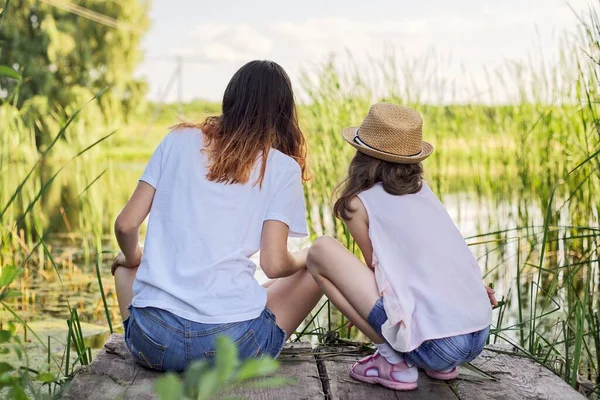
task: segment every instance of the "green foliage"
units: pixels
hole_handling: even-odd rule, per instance
[[[145,94],[145,84],[133,78],[133,74],[142,57],[139,48],[140,42],[149,25],[148,12],[150,3],[136,0],[111,1],[87,0],[77,2],[77,6],[90,10],[105,17],[106,21],[95,21],[68,11],[50,2],[42,2],[35,0],[12,0],[3,13],[9,15],[4,22],[0,36],[1,49],[0,64],[14,66],[29,81],[21,89],[19,96],[19,107],[36,96],[44,96],[49,103],[63,108],[71,104],[80,104],[80,96],[76,94],[77,88],[85,88],[85,98],[109,85],[112,89],[112,95],[105,98],[102,106],[115,109],[124,106],[127,111],[135,109]],[[14,88],[14,83],[0,77],[0,88],[10,91]]]
[[[47,156],[54,146],[64,137],[70,125],[77,122],[82,107],[74,110],[61,126],[57,127],[58,132],[36,158],[28,172],[20,176],[10,193],[4,185],[0,183],[0,221],[0,242],[3,246],[0,250],[0,306],[10,314],[23,328],[23,335],[31,333],[47,353],[48,371],[37,371],[30,368],[25,348],[16,334],[13,322],[8,322],[9,330],[0,329],[0,355],[14,355],[18,365],[13,365],[8,362],[0,362],[0,394],[7,394],[10,399],[40,399],[59,398],[62,390],[62,385],[76,365],[88,365],[91,361],[91,348],[85,344],[78,312],[69,306],[70,315],[67,321],[68,331],[65,362],[60,364],[50,352],[50,338],[47,345],[29,326],[26,322],[9,304],[9,300],[20,297],[21,293],[10,288],[16,279],[22,274],[38,246],[49,259],[56,273],[59,274],[58,268],[44,240],[45,233],[37,218],[29,219],[29,213],[39,208],[38,204],[68,163],[76,162],[90,150],[113,134],[108,134],[75,151],[70,160],[60,167],[38,186],[30,184],[36,170],[47,162]],[[36,243],[30,247],[15,235],[16,230],[31,222],[31,231],[36,233]],[[19,122],[21,112],[9,104],[0,104],[0,114],[4,113]],[[0,164],[3,168],[13,155],[12,148],[3,146],[0,155]],[[21,81],[20,76],[9,67],[1,67],[0,75]],[[97,101],[103,94],[105,89],[94,95],[88,103]],[[82,190],[81,197],[102,174],[102,173]],[[18,140],[14,142],[2,142],[17,146],[24,144]],[[17,121],[16,125],[9,123],[4,126],[23,128]],[[77,357],[70,357],[72,343]],[[18,244],[10,247],[13,242]]]
[[[20,111],[25,125],[35,130],[36,145],[38,149],[43,149],[50,139],[49,135],[56,130],[75,107],[85,102],[96,93],[109,86],[112,92],[102,98],[97,106],[88,107],[84,121],[89,131],[100,126],[114,126],[125,120],[132,114],[141,112],[145,104],[146,82],[134,78],[133,74],[142,57],[140,50],[140,42],[149,25],[149,2],[134,0],[113,1],[95,0],[78,1],[74,6],[75,10],[67,11],[60,1],[14,0],[7,3],[2,15],[4,23],[0,31],[0,91],[5,97],[0,97],[0,105],[14,98],[14,104]],[[85,18],[77,10],[88,9],[100,18]]]
[[[0,329],[0,354],[5,356],[14,353],[18,362],[24,362],[25,366],[17,367],[5,361],[0,361],[0,393],[4,392],[8,394],[8,399],[22,400],[20,399],[29,400],[30,398],[26,391],[30,392],[33,398],[38,399],[49,398],[46,394],[42,394],[39,386],[33,385],[33,382],[37,381],[43,384],[50,384],[57,381],[57,377],[53,374],[49,372],[39,372],[31,370],[28,365],[23,346],[19,338],[15,335],[16,329],[13,323],[8,323],[8,329]],[[15,266],[6,266],[1,270],[0,283],[0,304],[3,305],[2,300],[6,299],[6,293],[9,293],[9,287],[21,272]]]
[[[21,76],[13,69],[7,66],[0,65],[0,76],[4,76],[15,80],[20,80]]]
[[[250,359],[240,364],[236,346],[229,338],[222,336],[217,339],[215,365],[213,369],[206,360],[193,362],[183,374],[183,382],[177,375],[169,373],[157,380],[154,390],[160,400],[198,400],[220,398],[236,387],[274,387],[291,383],[287,379],[276,377],[265,377],[276,372],[278,368],[278,361],[266,357],[259,359]]]

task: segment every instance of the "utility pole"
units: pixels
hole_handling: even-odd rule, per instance
[[[165,60],[165,58],[160,58],[158,60],[175,62],[175,68],[166,86],[159,94],[157,103],[154,114],[147,126],[143,136],[146,137],[153,125],[159,117],[162,106],[171,90],[172,86],[177,85],[177,94],[178,112],[183,115],[183,67],[184,63],[198,63],[202,64],[206,62],[206,60],[201,58],[188,58],[178,55],[173,58],[169,58]]]
[[[178,85],[178,102],[179,112],[183,114],[183,106],[182,108],[183,100],[183,57],[178,55],[177,59],[177,63]]]

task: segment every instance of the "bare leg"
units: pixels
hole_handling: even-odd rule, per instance
[[[284,330],[289,338],[297,328],[313,309],[321,298],[323,294],[308,270],[304,269],[289,277],[281,278],[268,282],[263,286],[267,287],[267,307],[275,314],[278,326]]]
[[[138,268],[134,268],[118,267],[115,271],[115,275],[114,275],[117,298],[120,310],[123,320],[127,319],[130,316],[128,308],[131,303],[133,296],[133,292],[132,288]]]
[[[330,237],[319,237],[310,248],[307,260],[308,269],[325,294],[336,307],[363,333],[377,345],[385,342],[368,323],[367,319],[370,312],[380,296],[376,283],[374,272],[364,264],[336,240]]]

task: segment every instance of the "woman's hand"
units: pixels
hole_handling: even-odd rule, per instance
[[[142,248],[138,246],[134,259],[128,260],[123,253],[124,252],[119,252],[115,258],[111,266],[111,273],[114,277],[115,272],[118,267],[132,268],[136,268],[140,265],[143,252]]]
[[[491,287],[485,286],[484,286],[488,295],[490,302],[494,307],[498,306],[498,301],[495,296],[495,292]]]

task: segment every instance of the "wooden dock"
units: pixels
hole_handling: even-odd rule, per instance
[[[469,400],[496,399],[500,400],[547,399],[567,400],[585,398],[548,369],[519,354],[511,349],[494,347],[487,348],[482,355],[472,363],[476,368],[467,367],[461,368],[458,379],[447,383],[433,380],[422,374],[419,379],[419,389],[411,392],[396,392],[380,387],[357,382],[348,376],[348,367],[363,355],[353,346],[335,346],[312,349],[308,343],[289,343],[281,356],[281,367],[277,375],[294,378],[296,384],[270,389],[236,390],[227,397],[266,400],[366,400],[421,400],[425,399],[440,400]],[[122,335],[112,335],[91,365],[81,368],[76,374],[64,398],[76,400],[156,399],[152,392],[153,383],[160,373],[143,368],[134,362],[125,346]]]

